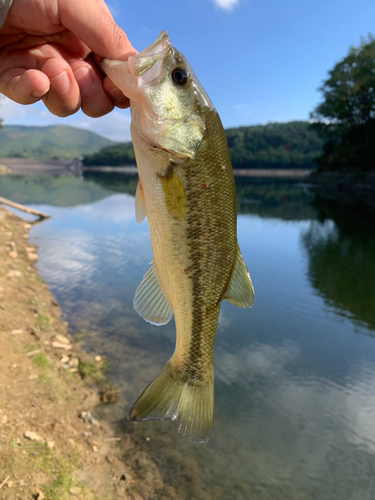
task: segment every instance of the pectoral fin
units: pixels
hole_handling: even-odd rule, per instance
[[[231,280],[223,298],[228,301],[239,307],[245,308],[250,307],[254,304],[254,291],[249,273],[241,255],[239,248],[237,244],[237,256],[232,273]]]
[[[164,197],[167,209],[170,214],[177,220],[181,220],[184,218],[186,211],[186,199],[183,186],[181,180],[176,172],[173,167],[167,169],[166,173],[163,175],[159,175],[160,180],[163,188]]]
[[[139,179],[137,186],[135,198],[135,215],[137,223],[141,223],[144,219],[146,215],[145,206],[144,196],[140,180]]]
[[[133,305],[138,314],[144,318],[148,322],[157,325],[162,325],[168,323],[173,316],[173,312],[161,288],[153,263],[147,271],[138,287],[134,298]]]

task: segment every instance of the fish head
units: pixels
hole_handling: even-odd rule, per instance
[[[201,142],[206,129],[204,117],[207,110],[214,110],[213,105],[193,72],[185,57],[171,45],[167,32],[163,31],[151,45],[138,54],[130,56],[126,62],[103,59],[101,65],[104,71],[108,76],[123,92],[130,99],[132,119],[132,125],[150,146],[178,157],[193,158]]]

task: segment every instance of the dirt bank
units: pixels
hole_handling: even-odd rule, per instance
[[[102,370],[106,361],[98,354],[90,357],[67,335],[67,325],[62,321],[59,306],[36,271],[37,252],[28,241],[28,232],[31,226],[0,206],[0,499],[91,500],[117,499],[128,500],[175,498],[172,489],[165,485],[156,466],[143,451],[136,449],[129,436],[122,437],[121,445],[108,424],[94,420],[95,406],[100,403],[100,390],[97,382],[103,380]],[[125,463],[122,459],[125,449],[128,456],[136,456],[137,467],[142,469],[142,477],[135,471],[134,462]]]

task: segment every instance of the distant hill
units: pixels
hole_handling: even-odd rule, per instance
[[[322,141],[310,127],[308,122],[300,121],[293,121],[284,123],[270,123],[265,125],[245,126],[227,129],[226,134],[232,162],[234,168],[315,168],[314,158],[322,154]],[[93,154],[85,156],[83,162],[85,166],[105,165],[110,166],[134,164],[135,160],[133,147],[131,143],[117,143]]]
[[[317,168],[313,160],[321,154],[323,142],[310,127],[308,122],[302,121],[292,121],[283,123],[269,123],[265,125],[245,126],[227,129],[226,132],[233,168]]]
[[[133,146],[131,142],[125,143],[117,143],[106,147],[97,152],[90,155],[85,155],[82,163],[86,166],[110,166],[131,165],[135,165],[135,155]]]
[[[69,126],[51,126],[41,127],[19,126],[4,126],[0,130],[0,157],[16,157],[42,159],[60,158],[65,159],[70,159],[81,155],[92,154],[107,146],[114,144],[114,142],[90,131]]]

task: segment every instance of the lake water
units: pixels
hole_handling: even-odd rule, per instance
[[[239,244],[253,280],[257,301],[252,309],[240,309],[223,301],[214,352],[215,374],[215,419],[210,441],[205,445],[190,443],[177,433],[172,422],[124,423],[124,417],[139,394],[169,358],[174,348],[174,322],[158,327],[146,323],[131,307],[134,293],[152,258],[147,222],[138,225],[134,219],[134,195],[137,178],[115,174],[95,174],[84,179],[43,177],[37,178],[0,177],[0,195],[31,205],[52,215],[51,219],[35,226],[31,232],[31,241],[39,246],[39,271],[58,300],[74,335],[81,334],[86,350],[106,355],[110,362],[110,379],[121,388],[121,400],[117,405],[98,408],[98,416],[112,422],[118,435],[130,433],[140,449],[147,449],[168,483],[176,489],[178,499],[253,500],[375,500],[375,208],[372,198],[354,198],[342,193],[335,197],[286,182],[266,182],[242,179],[237,182]],[[135,450],[124,455],[124,460],[132,464],[140,478],[145,476]],[[155,492],[153,499],[166,498],[162,492]]]

